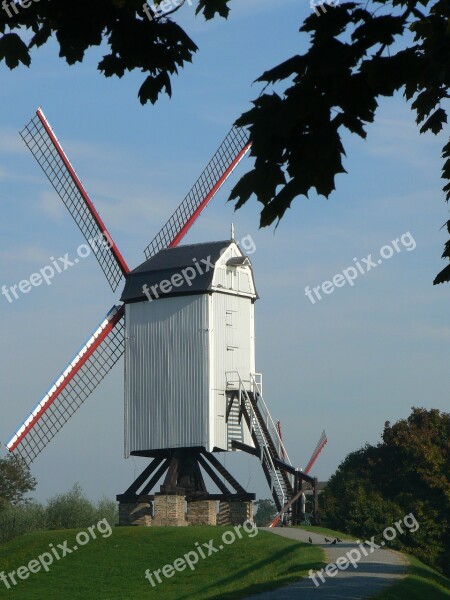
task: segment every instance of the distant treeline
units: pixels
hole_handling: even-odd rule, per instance
[[[55,496],[43,504],[33,500],[15,505],[0,505],[0,543],[6,542],[20,535],[37,531],[59,529],[86,528],[106,518],[111,526],[118,522],[117,505],[115,501],[104,498],[95,503],[87,499],[79,485],[75,484],[69,492]]]

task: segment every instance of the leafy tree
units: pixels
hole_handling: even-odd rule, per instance
[[[400,91],[415,113],[420,132],[438,134],[447,122],[446,104],[450,79],[450,6],[447,0],[373,0],[366,3],[344,2],[328,10],[319,17],[313,13],[304,20],[299,32],[310,36],[311,43],[307,52],[292,57],[264,73],[257,81],[273,88],[259,95],[252,109],[240,117],[238,124],[249,128],[255,165],[233,188],[231,197],[239,208],[254,195],[262,205],[261,226],[267,226],[281,219],[296,197],[307,196],[313,190],[327,198],[335,188],[335,176],[345,172],[343,164],[345,152],[341,134],[346,131],[365,139],[367,125],[374,121],[380,97],[389,97]],[[126,72],[137,69],[147,75],[138,92],[141,103],[156,102],[161,92],[171,94],[171,77],[192,58],[198,47],[171,17],[186,0],[153,0],[159,10],[155,11],[140,0],[41,0],[25,9],[19,8],[0,11],[0,58],[11,68],[31,63],[30,50],[43,46],[53,34],[59,43],[61,57],[71,64],[81,62],[90,47],[105,44],[109,50],[97,67],[103,75],[123,77]],[[196,12],[206,19],[228,16],[231,0],[197,0]],[[443,146],[443,176],[446,199],[450,200],[450,141]],[[450,280],[450,264],[435,278],[434,284]],[[442,258],[450,258],[450,239],[445,246]],[[446,225],[450,234],[450,219]]]
[[[79,484],[75,484],[71,490],[63,494],[59,494],[49,500],[46,509],[46,528],[51,529],[67,529],[81,527],[87,527],[94,524],[96,515],[95,507],[85,496],[81,487]]]
[[[276,508],[275,503],[270,499],[262,499],[255,502],[254,504],[257,510],[254,516],[255,522],[258,527],[263,527],[268,525],[278,512]]]
[[[34,2],[26,9],[7,3],[0,12],[0,60],[4,60],[7,66],[12,69],[22,64],[29,67],[31,63],[31,51],[43,45],[54,35],[60,47],[59,55],[70,65],[83,61],[88,48],[105,44],[109,50],[98,65],[98,70],[106,77],[116,76],[120,78],[127,72],[138,70],[146,75],[138,94],[141,103],[155,102],[162,91],[171,95],[171,83],[170,76],[176,74],[187,62],[191,62],[197,47],[183,29],[168,17],[174,10],[166,11],[160,17],[148,6],[147,13],[154,17],[151,21],[144,10],[144,0],[78,0],[72,3],[65,0],[42,0],[38,3]],[[199,0],[197,10],[209,20],[217,14],[226,17],[228,13],[225,0]],[[186,0],[171,0],[175,9],[182,6]],[[160,4],[166,0],[155,0],[152,6]]]
[[[118,513],[117,504],[115,501],[105,498],[100,499],[96,504],[87,499],[80,485],[77,482],[72,489],[65,493],[56,495],[48,501],[45,510],[45,529],[64,529],[88,527],[105,518],[112,525],[118,521]]]
[[[448,559],[450,548],[450,413],[441,413],[435,409],[429,410],[414,408],[410,416],[393,425],[386,423],[381,442],[376,446],[367,445],[361,449],[348,455],[331,478],[321,497],[323,522],[329,526],[369,538],[373,535],[380,537],[385,527],[390,526],[412,512],[420,525],[414,533],[406,530],[390,543],[395,547],[405,549],[449,574],[450,570]]]
[[[445,106],[450,80],[450,6],[447,0],[430,1],[426,0],[374,0],[366,3],[345,2],[329,10],[319,18],[313,13],[306,19],[299,31],[310,35],[311,44],[307,52],[290,58],[264,73],[257,81],[276,89],[262,94],[253,103],[253,108],[238,119],[238,124],[249,128],[253,144],[251,153],[256,158],[254,168],[241,179],[232,191],[231,197],[239,208],[254,194],[262,204],[261,225],[266,226],[282,218],[296,197],[307,196],[313,190],[326,197],[335,189],[335,175],[346,172],[342,162],[346,154],[341,135],[346,131],[365,139],[367,125],[374,121],[380,97],[390,97],[400,91],[415,113],[420,132],[438,134],[447,122]],[[450,140],[443,148],[442,156],[444,160],[442,175],[446,200],[450,200]],[[450,280],[450,264],[434,280],[435,284]],[[450,240],[445,246],[443,258],[450,258]],[[446,226],[450,234],[450,220]]]
[[[104,497],[100,499],[95,507],[94,514],[95,518],[93,524],[105,518],[111,526],[118,522],[119,515],[118,514],[118,505],[116,501]]]
[[[0,458],[0,510],[5,509],[11,505],[15,506],[26,501],[25,496],[30,492],[34,490],[36,486],[36,481],[31,474],[29,468],[25,462],[13,455],[9,454],[6,458]]]

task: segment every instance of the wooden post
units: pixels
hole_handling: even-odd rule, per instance
[[[299,499],[297,499],[293,506],[292,517],[292,525],[298,525],[299,523],[299,509],[298,502],[299,504]],[[298,469],[295,470],[294,481],[294,496],[298,495],[299,489],[299,473]]]
[[[319,499],[318,478],[314,477],[313,491],[314,495],[314,509],[315,525],[319,524],[320,520],[319,511]]]

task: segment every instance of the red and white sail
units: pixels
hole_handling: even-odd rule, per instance
[[[115,291],[125,275],[129,272],[129,268],[107,229],[51,127],[42,110],[38,108],[36,114],[20,133],[23,139],[63,202],[86,239],[99,263],[113,291]]]
[[[94,390],[120,358],[124,351],[123,320],[123,308],[114,306],[83,345],[27,418],[11,438],[6,445],[9,451],[18,454],[28,462],[32,462],[68,420],[79,408]]]
[[[189,230],[201,213],[217,193],[250,149],[251,145],[246,131],[241,128],[233,127],[228,134],[204,170],[182,202],[153,240],[144,251],[146,258],[150,258],[162,249],[177,246]]]

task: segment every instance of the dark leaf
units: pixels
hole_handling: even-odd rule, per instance
[[[122,60],[118,57],[111,54],[104,57],[99,63],[98,68],[106,77],[110,77],[114,75],[120,78],[124,75],[125,71],[125,66]]]
[[[446,201],[450,201],[450,141],[444,145],[443,149],[442,156],[445,160],[442,171],[442,178],[448,182],[443,188],[446,197]],[[450,229],[449,232],[450,234]]]
[[[429,117],[420,129],[420,132],[423,133],[430,130],[435,134],[439,133],[442,129],[444,123],[447,123],[447,115],[445,111],[441,108],[439,108]],[[449,166],[450,166],[450,161],[448,162]]]
[[[35,47],[39,47],[43,45],[48,41],[51,36],[52,31],[50,26],[48,24],[41,26],[32,38],[29,44],[29,48]]]
[[[206,20],[210,20],[214,18],[217,14],[223,18],[227,18],[230,11],[228,4],[231,0],[199,0],[198,6],[196,10],[196,14],[203,13]]]
[[[298,181],[292,180],[285,185],[269,204],[265,206],[261,213],[260,226],[265,227],[273,224],[275,220],[280,220],[284,215],[286,211],[291,205],[292,202],[302,191]]]
[[[450,265],[448,265],[436,276],[433,282],[433,285],[435,285],[448,282],[450,281]]]
[[[444,250],[442,256],[442,258],[450,258],[450,241],[447,241],[445,245]]]
[[[170,79],[167,73],[161,73],[156,76],[148,76],[141,87],[138,94],[140,101],[143,106],[148,101],[155,105],[159,95],[164,88],[167,94],[171,97],[171,88]]]
[[[307,62],[303,56],[295,56],[275,67],[265,72],[255,81],[273,83],[286,79],[294,74],[303,74],[307,66]]]
[[[369,47],[379,44],[391,45],[394,41],[396,36],[404,34],[405,21],[403,17],[390,15],[383,15],[381,16],[365,20],[365,22],[356,29],[352,35],[352,40],[358,42],[363,41],[366,46]]]
[[[28,67],[30,66],[31,60],[28,49],[26,45],[17,34],[13,33],[4,34],[0,39],[0,61],[5,60],[6,65],[11,69],[16,68],[21,62]]]
[[[367,134],[363,126],[363,122],[355,115],[347,113],[340,113],[335,117],[334,121],[337,126],[345,126],[350,132],[355,133],[364,139],[366,138]]]

